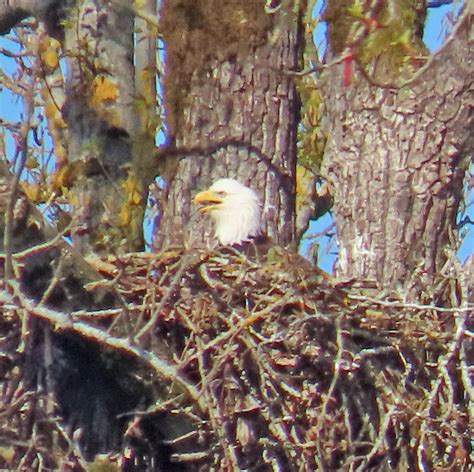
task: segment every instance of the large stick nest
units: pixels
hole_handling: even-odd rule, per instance
[[[468,310],[404,304],[395,297],[370,298],[361,290],[337,288],[327,276],[302,264],[299,257],[278,249],[263,260],[253,260],[234,250],[215,252],[176,249],[157,255],[141,254],[91,261],[104,280],[86,286],[91,293],[105,286],[121,299],[121,305],[111,309],[63,313],[30,302],[17,292],[10,303],[3,299],[2,346],[3,405],[0,412],[0,468],[59,468],[67,464],[70,470],[83,470],[96,451],[113,449],[115,453],[97,458],[93,467],[119,466],[124,470],[371,470],[442,470],[466,470],[470,452],[468,404],[472,388],[468,374]],[[120,420],[106,429],[104,418],[87,406],[103,404],[93,396],[115,397],[118,407],[104,410]],[[31,382],[31,365],[25,360],[38,353],[51,352],[42,375],[54,379]],[[73,369],[86,376],[94,369],[100,389],[93,383],[84,399],[81,382],[69,392]],[[79,348],[69,357],[70,343],[86,343],[93,361],[79,367]],[[42,330],[42,336],[30,334],[25,319],[47,319],[31,332]],[[50,293],[65,280],[58,277],[50,283]]]

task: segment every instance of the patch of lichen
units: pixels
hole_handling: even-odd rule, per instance
[[[362,64],[368,65],[383,56],[389,56],[393,68],[392,72],[398,72],[412,59],[427,53],[422,40],[424,22],[426,11],[424,3],[417,0],[399,0],[394,8],[385,6],[377,17],[381,27],[371,29],[369,33],[359,47],[357,55]]]
[[[320,169],[324,152],[327,137],[321,125],[321,107],[323,99],[320,92],[313,80],[304,78],[296,81],[298,92],[300,96],[302,104],[301,113],[301,122],[298,131],[298,151],[297,158],[299,164],[309,169],[318,174]]]
[[[328,23],[328,39],[333,56],[340,55],[349,47],[363,66],[368,66],[382,60],[385,75],[399,74],[407,64],[411,64],[427,52],[422,39],[424,23],[426,16],[426,2],[419,0],[400,0],[396,2],[384,0],[371,9],[369,3],[358,0],[329,0],[324,11],[324,18]]]
[[[217,64],[242,58],[266,42],[273,23],[272,15],[265,13],[263,0],[254,1],[242,0],[165,0],[161,9],[160,30],[166,46],[164,89],[165,108],[167,112],[167,123],[172,136],[180,126],[182,111],[185,107],[193,76],[204,81],[208,72]]]

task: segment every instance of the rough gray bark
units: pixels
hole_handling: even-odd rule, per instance
[[[432,286],[447,260],[445,249],[453,244],[452,234],[462,194],[462,185],[467,162],[473,151],[473,141],[469,138],[474,131],[472,117],[474,78],[473,49],[469,23],[470,17],[466,15],[464,25],[457,30],[457,35],[415,81],[399,89],[382,88],[370,83],[356,74],[351,85],[347,87],[342,86],[342,65],[330,67],[325,75],[323,87],[327,117],[328,143],[325,153],[323,168],[333,196],[339,246],[337,274],[340,279],[373,280],[379,287],[392,288],[402,285],[414,296],[423,291],[425,296],[431,297],[436,288]]]
[[[282,6],[273,13],[264,13],[264,2],[218,2],[211,0],[203,0],[198,2],[164,1],[162,13],[162,31],[167,47],[167,68],[164,86],[167,120],[171,138],[160,158],[167,161],[165,174],[166,186],[161,199],[161,218],[154,242],[156,247],[179,243],[190,245],[210,244],[212,231],[210,221],[203,219],[192,205],[192,198],[197,191],[205,188],[219,177],[233,177],[259,191],[264,205],[264,219],[267,233],[280,244],[292,243],[294,238],[296,135],[298,119],[298,98],[292,78],[284,72],[298,67],[301,38],[301,10],[295,11],[290,2],[282,2]]]

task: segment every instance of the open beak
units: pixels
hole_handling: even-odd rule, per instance
[[[205,205],[198,209],[199,212],[204,213],[211,211],[216,208],[219,204],[223,203],[223,199],[215,193],[209,190],[204,191],[200,192],[195,196],[194,201],[195,204]]]

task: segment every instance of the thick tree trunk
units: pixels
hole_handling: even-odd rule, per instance
[[[446,249],[454,243],[452,236],[462,195],[462,187],[468,156],[472,155],[473,143],[469,137],[473,132],[472,112],[474,75],[472,41],[469,41],[469,17],[465,17],[464,23],[457,32],[457,36],[413,82],[400,88],[381,88],[355,73],[350,86],[344,86],[342,77],[344,65],[329,67],[322,84],[326,102],[328,143],[325,153],[323,168],[333,196],[339,246],[337,274],[340,279],[374,280],[379,287],[392,288],[402,285],[412,297],[420,295],[424,290],[424,296],[431,298],[436,276],[440,274],[447,259]],[[393,71],[381,75],[388,78]]]
[[[298,98],[292,78],[285,72],[298,67],[301,38],[301,19],[303,4],[299,10],[291,6],[291,2],[284,2],[274,13],[265,13],[263,2],[201,0],[199,1],[169,0],[164,2],[162,13],[162,30],[167,49],[164,89],[168,126],[171,138],[161,157],[167,161],[164,174],[166,185],[163,193],[159,227],[155,236],[155,247],[178,243],[197,245],[211,242],[212,232],[210,221],[198,214],[192,204],[192,196],[220,177],[236,178],[260,192],[264,206],[263,216],[268,234],[281,244],[291,243],[294,237],[296,134],[298,119]]]

